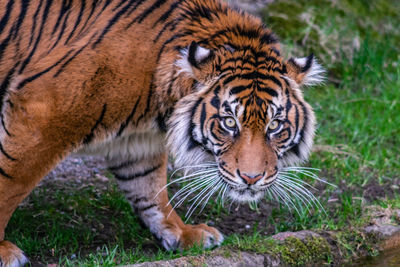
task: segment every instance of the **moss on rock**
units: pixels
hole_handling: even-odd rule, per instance
[[[326,263],[330,263],[332,258],[331,251],[330,247],[328,243],[324,238],[320,237],[308,237],[303,241],[298,238],[294,237],[288,237],[279,248],[282,261],[286,264],[292,266],[296,266],[311,265],[315,263],[323,264]]]

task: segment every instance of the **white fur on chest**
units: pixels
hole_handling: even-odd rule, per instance
[[[157,130],[148,129],[144,130],[137,129],[127,132],[123,136],[115,137],[110,137],[101,142],[97,142],[81,148],[76,152],[80,154],[85,154],[105,156],[106,158],[111,160],[115,159],[138,160],[157,155],[165,151],[165,135]]]

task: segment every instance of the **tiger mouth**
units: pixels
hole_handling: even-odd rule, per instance
[[[239,202],[256,202],[263,198],[267,191],[269,186],[273,184],[277,177],[277,172],[267,178],[269,181],[261,185],[249,185],[239,184],[229,177],[225,175],[219,170],[219,176],[227,185],[229,189],[226,195],[233,200]]]

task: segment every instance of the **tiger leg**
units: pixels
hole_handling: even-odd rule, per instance
[[[70,141],[62,128],[49,122],[49,117],[36,104],[34,109],[15,98],[13,101],[13,106],[8,105],[0,118],[1,123],[0,126],[0,266],[23,266],[28,261],[21,250],[10,242],[4,240],[5,235],[4,231],[14,211],[22,200],[29,194],[45,174],[61,160],[71,148]]]
[[[146,157],[139,160],[124,160],[121,158],[115,158],[109,161],[110,169],[115,175],[119,186],[132,206],[143,222],[150,230],[154,236],[158,239],[165,249],[170,250],[175,250],[179,248],[187,248],[196,244],[207,248],[214,247],[221,244],[223,240],[222,234],[216,229],[203,224],[197,225],[185,225],[170,204],[165,186],[167,181],[167,153],[163,152],[160,154]]]

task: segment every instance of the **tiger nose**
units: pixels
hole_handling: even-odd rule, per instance
[[[239,173],[239,175],[244,181],[246,183],[250,185],[252,185],[254,184],[261,179],[264,175],[262,174],[253,174],[243,173]]]

